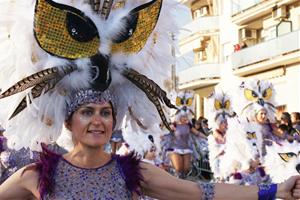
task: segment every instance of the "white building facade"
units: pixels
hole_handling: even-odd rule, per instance
[[[214,86],[222,80],[230,82],[231,76],[244,77],[253,77],[261,79],[269,80],[273,83],[277,93],[277,103],[279,111],[287,111],[289,112],[300,111],[300,1],[296,0],[184,0],[180,2],[191,8],[191,22],[185,25],[182,29],[180,37],[180,52],[176,66],[176,74],[178,78],[176,85],[179,90],[193,90],[197,93],[196,111],[197,117],[202,116],[206,116],[206,98],[212,91]]]

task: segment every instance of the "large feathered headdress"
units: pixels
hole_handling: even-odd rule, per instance
[[[275,91],[272,84],[269,81],[252,79],[253,80],[249,79],[241,82],[234,97],[234,107],[233,105],[234,110],[241,119],[247,119],[255,122],[255,117],[258,111],[262,109],[267,110],[267,117],[271,122],[275,120],[275,113],[276,109],[275,105]]]
[[[20,0],[16,1],[4,1],[1,5],[0,33],[1,38],[0,49],[1,71],[6,76],[1,75],[1,86],[2,90],[0,106],[3,111],[1,117],[2,122],[5,122],[6,132],[10,146],[18,149],[24,146],[28,146],[35,149],[39,147],[40,142],[48,143],[57,139],[61,132],[66,110],[66,102],[69,102],[73,91],[87,89],[92,87],[102,92],[107,90],[115,96],[115,103],[117,107],[117,129],[125,115],[129,116],[125,119],[137,121],[138,128],[145,129],[149,128],[161,118],[165,125],[169,127],[162,108],[163,104],[174,108],[167,97],[165,92],[160,86],[169,75],[170,67],[174,62],[171,49],[174,43],[171,34],[177,34],[178,28],[174,20],[176,10],[180,4],[169,0],[152,0],[147,2],[131,0],[124,1],[98,0],[91,1],[53,0]]]
[[[228,118],[234,116],[234,114],[232,106],[232,100],[229,95],[229,94],[223,91],[221,87],[217,86],[208,98],[208,106],[207,106],[209,110],[208,115],[209,125],[214,129],[218,128],[219,125]]]
[[[185,90],[187,91],[183,91],[175,92],[176,91],[171,92],[171,99],[173,103],[174,104],[175,104],[177,110],[172,110],[171,116],[173,121],[179,121],[180,117],[182,116],[186,116],[191,120],[194,115],[194,93],[191,91]]]

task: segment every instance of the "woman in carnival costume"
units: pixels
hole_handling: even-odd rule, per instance
[[[169,155],[173,166],[175,170],[176,175],[181,178],[185,178],[188,172],[190,171],[192,158],[195,149],[193,149],[193,140],[192,135],[194,134],[206,140],[206,136],[202,133],[194,128],[190,120],[194,116],[194,112],[192,111],[194,98],[194,94],[189,91],[183,91],[176,94],[176,104],[177,110],[175,114],[173,126],[172,138],[170,147],[173,151]]]
[[[216,86],[212,94],[209,96],[208,101],[209,114],[208,119],[213,131],[211,135],[208,136],[209,154],[209,160],[212,171],[214,175],[215,180],[220,181],[224,181],[226,177],[223,177],[220,171],[220,163],[222,158],[225,153],[226,133],[228,128],[228,124],[227,119],[233,117],[235,114],[232,109],[232,103],[229,95],[222,90],[221,86]]]
[[[300,177],[293,177],[281,184],[252,186],[246,187],[222,184],[205,183],[201,182],[196,183],[175,178],[157,167],[140,161],[133,153],[126,156],[114,156],[104,152],[104,145],[109,142],[114,127],[118,128],[129,106],[143,125],[149,128],[151,123],[155,123],[156,113],[150,111],[154,108],[147,98],[153,103],[165,125],[169,127],[161,107],[163,102],[172,107],[163,90],[145,75],[156,68],[147,71],[147,67],[159,66],[155,56],[164,55],[164,59],[158,59],[161,67],[169,58],[160,45],[168,43],[166,28],[174,28],[167,13],[177,6],[175,2],[154,0],[147,3],[137,5],[128,1],[119,4],[108,1],[96,1],[91,4],[96,11],[92,12],[88,4],[68,1],[63,1],[69,4],[57,3],[51,0],[37,0],[34,9],[34,35],[39,47],[33,44],[25,37],[30,47],[36,50],[30,57],[36,73],[25,78],[1,94],[1,99],[32,87],[28,95],[21,102],[11,116],[7,130],[8,145],[17,149],[24,147],[39,149],[41,142],[49,143],[56,140],[61,133],[62,125],[71,131],[74,147],[70,152],[63,155],[56,154],[44,147],[39,162],[22,168],[5,181],[0,187],[0,199],[26,199],[30,198],[45,199],[134,199],[139,194],[161,199],[252,199],[256,198],[263,199],[277,198],[291,199],[300,197]],[[18,10],[25,6],[24,12],[33,12],[32,1],[7,1],[9,9],[19,4]],[[137,56],[119,55],[117,60],[112,54],[120,51],[124,53],[135,52]],[[132,67],[143,63],[142,74]],[[50,55],[61,57],[48,62]],[[24,23],[14,22],[22,27],[29,18],[24,18]],[[145,108],[150,108],[147,115],[143,112]],[[53,66],[40,71],[42,66]],[[17,18],[22,16],[23,12],[18,12]],[[166,25],[160,21],[167,18]],[[8,103],[4,98],[1,104]],[[26,27],[22,33],[26,36]],[[10,98],[11,105],[15,102]],[[108,26],[114,24],[114,29]],[[10,40],[16,36],[10,35]],[[138,52],[145,47],[144,52]],[[6,104],[7,108],[14,106]],[[14,73],[11,78],[18,76]],[[159,53],[154,50],[163,50]],[[150,53],[149,57],[143,57]],[[9,26],[13,29],[18,27]]]
[[[271,83],[267,81],[257,80],[246,80],[241,83],[235,93],[233,105],[234,110],[237,114],[237,117],[229,119],[229,127],[227,133],[226,151],[229,153],[224,155],[222,166],[222,170],[226,175],[230,176],[230,182],[241,184],[256,184],[270,181],[269,177],[265,172],[263,165],[266,141],[272,137],[272,132],[270,128],[270,124],[266,124],[267,120],[274,121],[275,119],[275,111],[274,100],[275,92]]]

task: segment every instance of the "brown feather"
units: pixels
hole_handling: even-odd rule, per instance
[[[104,0],[103,3],[101,11],[101,15],[102,15],[104,19],[107,19],[109,15],[112,8],[113,0]]]
[[[34,99],[40,96],[44,90],[44,93],[48,92],[50,90],[54,87],[57,82],[55,83],[51,82],[49,83],[43,82],[38,84],[31,89],[32,98]],[[27,106],[26,95],[19,104],[13,113],[10,117],[9,120],[16,116],[18,114],[26,108]],[[31,102],[32,101],[28,102],[31,103]]]
[[[45,82],[54,78],[58,76],[58,69],[59,68],[56,67],[52,68],[46,69],[31,75],[23,79],[15,84],[0,95],[0,99],[3,98],[16,94],[25,90],[31,87],[40,83]]]
[[[170,101],[167,97],[166,92],[159,87],[155,82],[143,75],[136,71],[132,69],[128,69],[123,72],[124,76],[130,81],[138,87],[145,93],[148,98],[155,106],[164,124],[168,129],[168,130],[172,130],[171,129],[161,106],[161,102],[163,102],[170,108],[176,108]]]
[[[69,65],[70,66],[66,66],[62,67],[62,72],[60,73],[56,73],[57,76],[49,80],[36,84],[31,90],[32,98],[34,99],[40,96],[43,92],[46,93],[50,90],[54,88],[57,83],[66,75],[71,73],[72,72],[77,69],[76,67]],[[26,108],[27,106],[26,95],[19,104],[9,119],[11,119],[14,117]]]
[[[100,10],[100,0],[90,0],[90,4],[93,10],[98,13]]]

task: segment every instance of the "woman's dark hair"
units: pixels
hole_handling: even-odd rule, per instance
[[[287,112],[283,112],[280,119],[288,123],[288,126],[292,126],[291,117],[289,113]]]
[[[293,127],[291,120],[291,117],[289,113],[287,112],[283,112],[280,119],[286,122],[287,122],[287,130],[289,135],[293,135],[296,131]]]
[[[295,120],[296,123],[300,123],[300,113],[298,112],[292,112],[291,115],[294,116]]]
[[[281,130],[284,131],[288,131],[288,126],[284,124],[281,124],[277,127]]]

